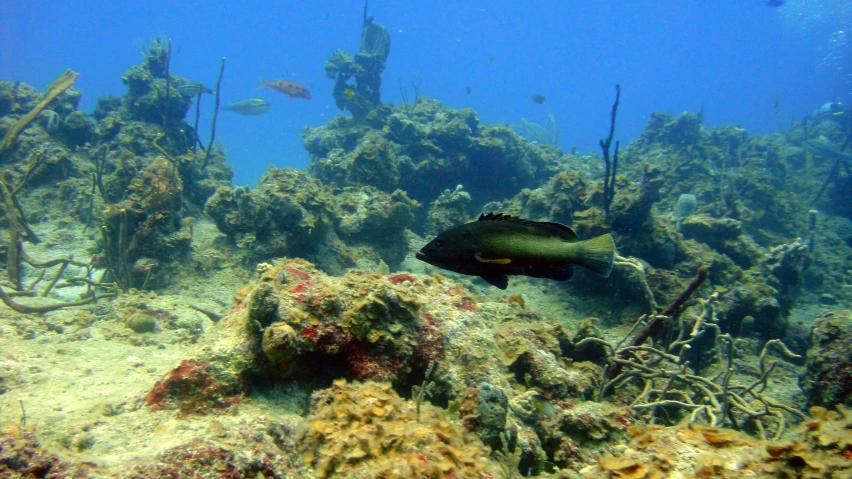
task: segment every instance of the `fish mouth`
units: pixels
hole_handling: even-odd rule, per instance
[[[416,253],[415,258],[422,261],[427,262],[426,256],[422,251]]]

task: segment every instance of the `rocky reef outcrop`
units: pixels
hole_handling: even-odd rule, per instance
[[[414,213],[419,205],[399,189],[389,194],[368,186],[336,190],[301,171],[272,168],[263,175],[256,188],[220,187],[208,200],[204,211],[214,219],[219,230],[248,253],[248,259],[258,261],[277,256],[296,256],[315,261],[328,271],[341,272],[357,264],[377,264],[381,261],[395,269],[408,252],[408,240],[404,233],[414,220]]]
[[[452,110],[435,100],[423,98],[412,105],[397,107],[383,105],[373,110],[362,120],[339,117],[324,126],[306,130],[303,134],[305,147],[311,158],[310,173],[328,185],[340,188],[351,186],[371,186],[389,193],[399,188],[421,204],[430,204],[446,189],[462,185],[471,196],[474,209],[490,201],[506,199],[522,188],[535,186],[557,171],[559,153],[534,146],[516,134],[507,126],[482,125],[472,109]]]

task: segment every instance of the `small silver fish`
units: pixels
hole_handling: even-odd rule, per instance
[[[202,82],[190,82],[180,86],[177,89],[179,93],[184,96],[193,97],[197,95],[206,93],[211,95],[213,92],[212,90],[204,86]]]
[[[262,99],[252,98],[254,99],[247,99],[234,102],[222,107],[222,109],[231,111],[243,115],[255,116],[260,115],[270,110],[271,104]]]

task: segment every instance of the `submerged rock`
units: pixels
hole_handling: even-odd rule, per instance
[[[150,333],[155,331],[157,327],[156,319],[151,315],[143,313],[133,313],[125,321],[127,327],[138,333]]]
[[[852,311],[848,310],[825,311],[817,316],[811,329],[811,346],[807,353],[806,370],[799,378],[799,384],[806,396],[810,406],[818,406],[830,409],[840,405],[852,408],[852,347]]]
[[[70,146],[81,146],[93,139],[95,131],[95,126],[85,113],[79,111],[75,111],[67,116],[60,126],[59,130],[62,136]]]

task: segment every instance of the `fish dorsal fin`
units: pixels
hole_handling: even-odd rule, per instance
[[[526,220],[508,215],[493,212],[486,214],[481,214],[477,221],[496,221],[512,223],[526,226],[534,228],[546,233],[557,237],[568,242],[577,242],[579,239],[572,229],[564,225],[553,222],[538,222]]]

